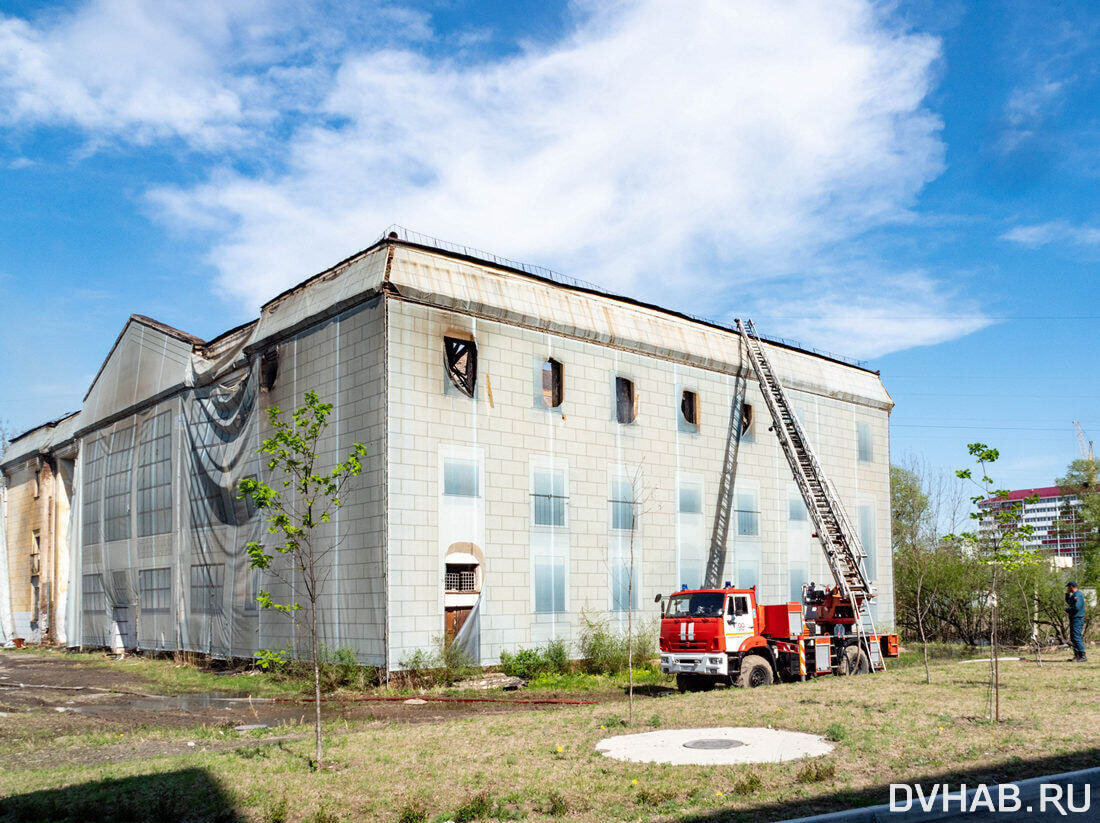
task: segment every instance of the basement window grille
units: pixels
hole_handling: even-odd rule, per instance
[[[630,424],[634,422],[637,415],[635,385],[630,379],[620,376],[616,376],[615,381],[616,417],[619,424]]]
[[[544,404],[549,408],[559,408],[563,401],[563,367],[561,363],[550,357],[542,366],[542,394]]]
[[[471,398],[475,395],[477,375],[477,346],[473,340],[446,336],[443,339],[447,374],[452,384],[461,392]]]

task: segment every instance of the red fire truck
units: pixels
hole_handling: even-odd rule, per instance
[[[709,689],[721,683],[752,688],[780,681],[797,681],[817,676],[861,674],[883,668],[883,658],[898,656],[898,635],[860,635],[852,630],[855,622],[849,601],[837,596],[835,589],[822,589],[811,584],[804,589],[805,608],[799,603],[758,605],[755,588],[745,589],[732,588],[728,584],[723,588],[683,590],[670,596],[664,606],[659,643],[662,672],[676,674],[680,691]]]
[[[717,587],[724,564],[741,428],[740,415],[731,415],[731,437],[722,473],[712,552],[703,589],[679,591],[669,597],[663,611],[659,643],[662,672],[675,673],[681,690],[708,688],[722,682],[749,687],[824,675],[858,674],[885,668],[884,658],[898,655],[897,635],[878,635],[869,605],[877,593],[866,573],[866,554],[837,491],[824,472],[768,358],[767,351],[751,320],[736,321],[741,343],[771,416],[772,426],[804,502],[835,583],[832,588],[804,587],[802,603],[758,604],[755,588]],[[739,374],[732,408],[742,409],[746,382]]]

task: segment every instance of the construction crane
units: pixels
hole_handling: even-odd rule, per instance
[[[1086,462],[1085,470],[1088,476],[1089,487],[1095,488],[1097,479],[1096,463],[1094,453],[1093,441],[1087,439],[1086,434],[1079,421],[1074,420],[1073,423],[1078,444],[1082,457]]]

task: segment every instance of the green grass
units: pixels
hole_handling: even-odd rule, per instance
[[[426,724],[334,723],[326,727],[328,769],[316,774],[309,770],[310,739],[266,746],[262,740],[233,751],[211,751],[94,765],[69,765],[43,769],[10,768],[0,774],[0,794],[19,819],[78,819],[50,813],[80,805],[110,789],[113,805],[132,811],[129,820],[155,819],[152,791],[204,774],[203,803],[225,802],[237,819],[248,821],[375,820],[408,823],[465,819],[568,820],[572,823],[725,815],[747,821],[776,819],[887,800],[890,782],[949,780],[973,783],[1062,771],[1094,764],[1100,748],[1100,664],[1002,664],[1002,724],[985,721],[986,691],[983,668],[946,662],[935,665],[930,686],[920,666],[895,666],[883,674],[817,680],[753,690],[726,690],[642,700],[631,725],[625,704],[572,707],[498,715],[447,715],[448,719]],[[836,741],[833,754],[819,760],[745,766],[689,767],[618,762],[596,753],[594,744],[607,735],[648,731],[657,720],[662,728],[764,725],[825,735]],[[43,753],[64,741],[42,741]],[[145,815],[137,798],[149,798]]]

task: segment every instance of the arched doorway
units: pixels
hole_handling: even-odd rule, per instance
[[[471,617],[479,601],[482,589],[484,569],[484,555],[480,548],[470,542],[459,542],[451,545],[447,550],[444,561],[444,634],[447,642],[453,641]]]

